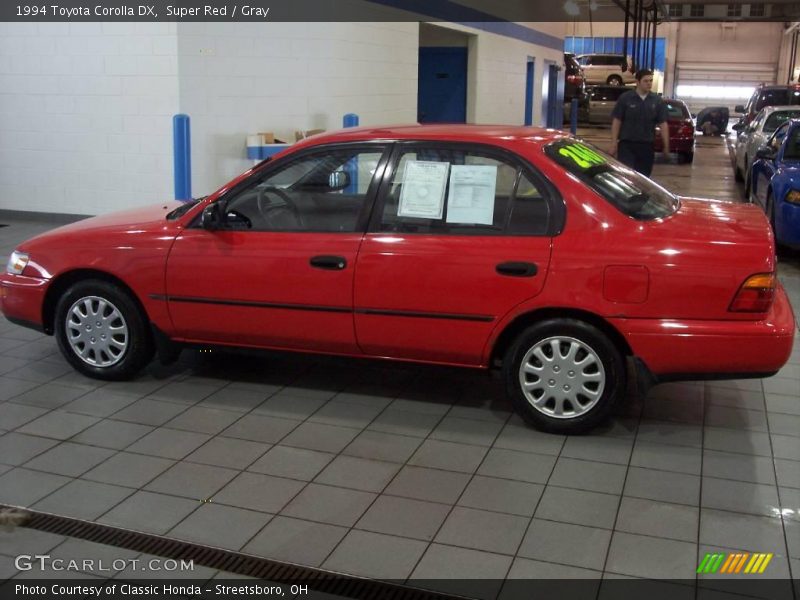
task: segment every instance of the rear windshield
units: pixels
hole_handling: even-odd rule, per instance
[[[591,99],[597,101],[616,101],[623,94],[630,90],[623,86],[609,86],[607,87],[601,87],[593,88],[591,92]]]
[[[800,109],[793,111],[780,111],[772,113],[767,119],[763,127],[763,133],[768,134],[772,133],[783,123],[790,119],[798,118],[800,115]]]
[[[575,175],[585,184],[603,197],[624,214],[639,220],[651,220],[668,216],[675,213],[679,207],[678,199],[671,193],[643,175],[629,168],[590,144],[574,139],[562,139],[547,145],[544,150],[546,155],[569,172]]]
[[[790,88],[778,88],[763,91],[755,107],[755,112],[757,112],[766,106],[789,105],[796,104],[800,104],[800,89]]]
[[[665,101],[668,112],[669,118],[677,118],[681,119],[685,118],[687,119],[691,117],[691,116],[686,106],[682,103],[671,101]]]

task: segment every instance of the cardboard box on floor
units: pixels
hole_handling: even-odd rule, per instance
[[[325,132],[325,129],[312,129],[308,130],[299,130],[295,131],[295,140],[298,141],[317,134]]]

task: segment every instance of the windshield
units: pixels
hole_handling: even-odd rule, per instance
[[[679,207],[679,202],[675,196],[648,178],[633,170],[591,145],[575,139],[563,139],[546,145],[545,154],[607,200],[616,208],[624,214],[639,220],[651,220],[668,216],[675,213]]]
[[[790,119],[798,118],[800,115],[800,110],[793,111],[778,111],[771,114],[766,121],[763,127],[763,133],[768,134],[773,133],[777,128],[785,122]]]

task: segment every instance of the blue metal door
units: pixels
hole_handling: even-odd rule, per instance
[[[563,106],[564,84],[563,80],[560,76],[560,67],[553,62],[548,65],[548,80],[547,84],[548,90],[548,96],[546,126],[549,128],[561,128],[563,120]]]
[[[420,47],[419,52],[418,117],[419,123],[466,123],[467,63],[467,47]]]

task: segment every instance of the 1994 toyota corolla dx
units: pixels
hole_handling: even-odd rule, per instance
[[[768,376],[789,359],[795,322],[787,296],[775,276],[774,240],[763,212],[751,205],[680,198],[581,141],[554,130],[462,125],[352,129],[311,138],[248,171],[207,198],[189,203],[171,203],[93,218],[40,235],[18,246],[0,280],[3,312],[10,320],[54,334],[66,359],[82,374],[103,379],[130,379],[157,352],[168,358],[180,344],[218,344],[394,359],[484,368],[502,364],[508,392],[521,416],[542,430],[572,433],[585,431],[606,418],[625,391],[629,356],[638,373],[652,380]]]

